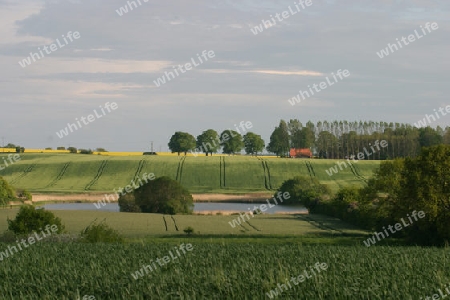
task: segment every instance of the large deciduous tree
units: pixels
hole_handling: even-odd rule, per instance
[[[263,150],[265,145],[264,141],[261,137],[261,136],[256,134],[252,132],[247,132],[249,133],[245,134],[243,138],[245,151],[247,154],[256,155]]]
[[[168,144],[169,148],[172,152],[173,153],[177,152],[179,156],[182,152],[186,155],[188,151],[195,149],[196,143],[195,137],[190,134],[186,132],[182,132],[178,131],[173,134]]]
[[[133,194],[127,194],[119,196],[119,206],[121,212],[136,212],[151,213],[174,214],[191,214],[193,210],[193,198],[189,191],[176,181],[168,177],[160,177],[146,183],[133,191]]]
[[[206,154],[207,157],[209,153],[210,154],[217,153],[220,148],[220,143],[218,134],[215,130],[211,129],[208,129],[201,134],[197,136],[197,140],[196,143],[197,149],[195,150],[198,150]]]
[[[228,154],[233,154],[233,155],[240,152],[244,146],[243,140],[241,135],[237,132],[232,130],[225,130],[221,133],[220,137],[221,145],[223,148],[223,153]]]

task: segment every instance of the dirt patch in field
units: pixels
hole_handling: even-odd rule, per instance
[[[228,202],[263,203],[266,199],[271,198],[271,194],[261,193],[252,193],[239,195],[221,194],[216,193],[212,194],[192,194],[195,202]],[[86,201],[87,202],[95,202],[100,200],[104,197],[105,193],[88,193],[84,194],[32,194],[33,198],[33,202],[53,201],[68,202]]]

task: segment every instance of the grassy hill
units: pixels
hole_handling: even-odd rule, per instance
[[[132,179],[145,173],[153,173],[157,176],[168,176],[179,181],[193,193],[230,193],[269,192],[278,188],[284,180],[291,178],[297,175],[304,175],[316,177],[323,183],[329,185],[332,190],[336,190],[340,187],[350,185],[363,185],[366,179],[371,176],[374,169],[379,165],[379,161],[361,161],[330,176],[325,172],[331,167],[335,166],[336,160],[263,158],[258,158],[241,156],[189,157],[165,156],[113,156],[47,153],[32,154],[24,153],[19,161],[0,171],[0,175],[17,188],[24,188],[32,192],[51,193],[109,192],[116,188],[129,184]]]

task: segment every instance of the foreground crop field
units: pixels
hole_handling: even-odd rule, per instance
[[[24,188],[32,192],[47,193],[53,192],[68,193],[93,192],[110,192],[126,185],[136,176],[141,176],[145,173],[153,173],[157,176],[168,176],[177,180],[193,193],[241,193],[269,191],[277,189],[283,181],[298,175],[305,175],[315,177],[335,191],[340,187],[350,185],[361,185],[372,175],[372,171],[379,165],[379,161],[361,161],[357,163],[353,163],[354,167],[347,167],[330,177],[325,171],[335,166],[336,160],[263,158],[236,156],[194,157],[160,156],[113,156],[47,153],[40,153],[36,154],[24,153],[18,162],[0,171],[0,175],[17,188]]]
[[[271,295],[277,299],[416,299],[437,293],[437,289],[450,285],[450,257],[448,249],[429,249],[409,247],[375,247],[367,248],[360,246],[349,247],[320,245],[308,246],[293,243],[265,244],[236,244],[232,242],[215,241],[207,243],[188,239],[178,239],[166,243],[113,245],[97,244],[63,244],[41,243],[3,260],[0,272],[0,293],[3,299],[81,299],[85,295],[91,295],[98,299],[271,299],[266,293],[277,288],[277,284],[286,284],[279,296]],[[168,263],[135,279],[132,275],[158,258],[162,258],[182,243],[191,243],[193,247],[191,251]],[[304,273],[306,269],[311,278],[289,288],[287,281]],[[314,276],[309,270],[317,263],[324,263],[329,267]]]

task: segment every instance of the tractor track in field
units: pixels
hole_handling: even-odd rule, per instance
[[[225,158],[222,156],[220,156],[220,188],[225,188],[226,184],[225,177]]]
[[[305,164],[308,170],[310,177],[312,178],[316,176],[315,172],[312,165],[310,161],[305,161]]]
[[[19,175],[10,182],[12,184],[16,183],[16,182],[30,173],[37,164],[34,164],[29,166],[28,165],[27,169],[26,169]]]
[[[85,186],[84,190],[89,190],[99,179],[103,173],[103,172],[105,168],[108,163],[108,160],[103,160],[99,168],[95,177]]]
[[[137,177],[138,177],[140,173],[144,167],[147,162],[145,159],[141,159],[139,162],[137,169],[132,180],[133,180]]]
[[[319,221],[317,221],[311,218],[307,215],[297,215],[297,217],[307,222],[313,226],[325,231],[329,231],[333,233],[334,232],[338,232],[339,234],[343,234],[345,233],[341,230],[333,228],[329,226],[325,225]]]
[[[167,232],[168,230],[168,228],[166,220],[164,215],[163,214],[163,219],[166,230]]]
[[[256,158],[261,161],[263,169],[264,175],[264,180],[265,188],[268,190],[272,190],[271,178],[269,166],[268,167],[267,161],[259,157]]]
[[[368,182],[368,180],[360,174],[359,170],[356,167],[353,163],[349,162],[348,163],[353,174],[360,180],[366,183]]]
[[[66,172],[66,171],[71,164],[71,162],[67,162],[69,163],[65,163],[60,172],[55,179],[46,186],[45,185],[44,189],[47,188],[54,186],[58,181],[62,179],[62,178]]]
[[[171,219],[172,219],[175,226],[176,231],[179,231],[179,229],[176,223],[176,221],[172,215],[171,214]]]
[[[258,231],[262,231],[253,225],[248,221],[245,222],[255,230]]]
[[[186,156],[185,156],[181,158],[178,164],[177,172],[176,177],[176,182],[177,180],[180,184],[181,182],[182,176],[182,172],[185,160],[186,160]]]

